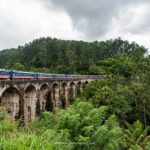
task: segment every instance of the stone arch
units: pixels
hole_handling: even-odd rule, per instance
[[[29,85],[25,90],[24,95],[24,119],[26,126],[28,123],[29,122],[36,117],[37,111],[37,93],[36,89],[33,85]]]
[[[10,86],[6,86],[4,89],[3,87],[1,91],[0,89],[0,98],[4,92],[9,88],[10,88]],[[19,88],[15,85],[13,85],[13,89],[14,87],[18,92],[19,90]]]
[[[68,99],[68,84],[65,82],[63,82],[61,86],[61,92],[60,99],[62,108],[66,108],[69,104]]]
[[[54,106],[59,107],[60,107],[60,101],[59,97],[60,99],[59,90],[59,84],[56,82],[52,84],[52,98]]]
[[[36,91],[38,90],[39,86],[37,83],[31,83],[29,82],[25,84],[24,88],[25,90],[23,91],[26,91],[26,89],[32,86],[33,86]]]
[[[70,83],[69,92],[69,99],[70,101],[74,99],[76,96],[76,86],[74,82],[72,82]]]
[[[0,99],[0,106],[5,107],[7,111],[11,116],[12,121],[14,121],[18,120],[21,114],[21,100],[19,91],[14,87],[10,87],[6,89],[5,88],[5,92],[4,90],[3,92]]]
[[[39,98],[40,96],[39,100],[40,98],[40,110],[45,111],[45,110],[48,111],[53,111],[53,104],[51,95],[51,91],[49,90],[49,86],[46,84],[42,84],[40,88],[40,93]]]
[[[51,86],[52,88],[57,87],[59,87],[59,83],[58,82],[54,82]]]
[[[45,83],[44,83],[40,85],[40,90],[47,89],[49,89],[49,85]]]

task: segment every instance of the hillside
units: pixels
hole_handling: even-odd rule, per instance
[[[132,54],[132,52],[140,48],[143,52],[147,52],[145,48],[135,43],[130,43],[119,38],[114,40],[110,40],[98,42],[98,41],[93,42],[75,41],[70,41],[64,40],[54,39],[47,37],[48,38],[43,38],[37,39],[23,46],[18,46],[18,48],[14,49],[9,49],[1,51],[0,52],[0,68],[13,69],[31,71],[43,72],[62,73],[85,74],[92,73],[90,74],[96,73],[92,71],[92,70],[98,60],[102,60],[105,58],[123,55],[124,54]]]
[[[96,80],[83,89],[83,92],[74,100],[70,101],[71,105],[65,109],[55,109],[54,112],[42,111],[39,117],[32,121],[28,127],[22,126],[23,118],[13,124],[5,111],[0,106],[0,149],[7,150],[24,150],[28,149],[35,150],[39,149],[48,150],[125,150],[150,150],[150,77],[150,61],[149,56],[145,56],[144,49],[139,47],[137,47],[127,54],[124,55],[106,58],[102,60],[98,60],[90,69],[94,73],[101,74],[102,72],[106,74],[110,74],[112,75],[102,79]],[[60,97],[60,103],[62,100]]]

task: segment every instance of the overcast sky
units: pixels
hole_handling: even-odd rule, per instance
[[[54,37],[62,39],[87,40],[85,41],[103,40],[120,37],[125,40],[134,41],[150,49],[150,0],[0,0],[0,50],[8,48],[16,47],[19,45],[23,45],[37,38],[47,36]]]

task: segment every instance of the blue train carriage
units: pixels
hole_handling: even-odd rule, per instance
[[[79,79],[79,75],[72,75],[72,78],[75,79]]]
[[[53,78],[53,74],[41,73],[37,73],[37,79],[41,79],[46,78],[52,79]]]
[[[53,74],[53,79],[67,79],[68,75],[64,74]]]
[[[37,73],[30,72],[16,71],[13,70],[12,73],[12,79],[35,79],[37,77]]]
[[[92,79],[99,79],[101,77],[98,75],[89,75],[89,78]]]
[[[10,71],[9,70],[1,69],[0,70],[0,79],[9,79],[10,77]]]
[[[73,79],[73,75],[67,75],[67,79]]]
[[[79,79],[79,75],[67,75],[67,78],[70,79]]]
[[[98,75],[79,75],[79,79],[99,79],[101,77]]]
[[[88,77],[88,75],[79,75],[79,79],[87,79]]]

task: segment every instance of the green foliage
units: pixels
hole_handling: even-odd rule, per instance
[[[8,134],[15,130],[16,128],[16,126],[15,125],[11,123],[10,119],[10,115],[9,117],[8,115],[4,109],[0,107],[0,135],[3,135]]]
[[[103,60],[97,62],[97,67],[103,67],[103,68],[110,76],[105,79],[101,79],[97,81],[95,81],[89,86],[85,89],[83,96],[88,100],[93,103],[95,107],[98,107],[102,105],[109,106],[110,112],[114,113],[118,116],[120,123],[121,121],[124,125],[125,120],[133,123],[135,121],[139,119],[143,122],[145,126],[150,123],[150,100],[149,96],[150,90],[150,86],[149,88],[150,82],[149,78],[150,72],[150,61],[149,57],[147,57],[141,56],[141,52],[139,58],[141,60],[140,62],[133,56],[132,55],[110,58]],[[138,57],[138,53],[136,54],[134,50],[134,54]]]
[[[17,62],[18,63],[15,63],[13,67],[17,70],[21,70],[21,71],[25,69],[23,65],[21,63]]]
[[[136,55],[137,53],[142,56],[146,50],[145,48],[134,43],[130,43],[126,41],[124,41],[119,38],[118,39],[98,42],[97,41],[93,42],[75,41],[69,41],[54,39],[48,37],[46,38],[41,38],[33,41],[29,43],[24,46],[20,46],[16,49],[12,49],[4,50],[0,52],[0,67],[3,68],[21,70],[32,71],[37,68],[37,72],[44,71],[40,69],[45,69],[49,72],[53,73],[66,73],[70,74],[74,73],[87,74],[89,73],[94,74],[103,74],[107,73],[105,65],[109,65],[117,61],[112,58],[107,59],[109,60],[103,60],[106,58],[114,56],[120,56],[124,54]],[[104,61],[99,63],[102,65],[98,67],[95,66],[97,61],[102,60]],[[127,64],[120,70],[122,72],[124,67],[128,68],[127,69],[128,74],[129,64]],[[128,60],[124,62],[128,63]],[[120,64],[115,64],[118,65]]]
[[[150,145],[150,135],[148,135],[148,133],[150,130],[150,126],[147,126],[145,129],[142,123],[138,120],[137,121],[130,125],[129,123],[126,123],[128,129],[126,130],[125,131],[127,135],[127,146],[130,147],[128,148],[132,150],[137,149],[141,150],[144,149],[148,150],[148,146]]]
[[[93,65],[91,66],[90,66],[89,70],[89,74],[100,75],[106,75],[106,72],[103,67],[94,65]]]
[[[0,145],[0,149],[7,150],[20,150],[33,149],[38,150],[36,149],[52,150],[52,146],[50,142],[47,141],[47,139],[33,135],[24,133],[16,133],[16,135],[8,136],[4,136],[1,138]]]
[[[94,108],[93,105],[87,102],[77,102],[65,110],[58,111],[55,115],[54,115],[47,113],[42,114],[42,117],[35,121],[31,127],[31,129],[34,128],[44,130],[40,127],[45,126],[47,130],[48,129],[53,129],[53,130],[58,132],[63,131],[67,131],[71,141],[70,142],[68,141],[67,145],[71,145],[74,146],[74,149],[97,149],[99,146],[99,149],[104,149],[104,150],[110,147],[112,149],[119,149],[121,145],[120,137],[124,138],[123,137],[123,133],[121,128],[120,128],[115,116],[113,115],[108,115],[108,108],[104,106],[98,108]],[[57,140],[58,143],[62,141]]]
[[[109,113],[112,114],[112,113],[116,115],[122,128],[124,129],[126,139],[123,145],[127,148],[124,149],[137,150],[149,150],[150,140],[150,126],[149,128],[150,122],[150,95],[149,97],[150,89],[150,82],[149,78],[150,72],[150,61],[149,56],[143,56],[144,51],[139,48],[134,48],[134,51],[127,55],[124,55],[120,57],[115,57],[102,60],[98,61],[94,67],[95,71],[99,72],[99,68],[101,68],[110,75],[109,78],[102,79],[92,82],[90,86],[86,87],[82,95],[82,97],[90,102],[96,107],[98,108],[102,106],[107,106],[109,109]],[[139,119],[141,121],[135,121]],[[112,149],[110,147],[106,149]]]
[[[134,72],[133,73],[134,65],[135,65],[133,61],[129,56],[125,55],[118,57],[108,58],[103,60],[97,61],[95,68],[97,68],[98,72],[100,68],[102,70],[104,71],[101,71],[106,73],[104,74],[109,74],[113,76],[113,77],[117,77],[118,78],[120,76],[127,77],[125,78],[130,78],[132,77]],[[100,72],[99,73],[100,75]]]

